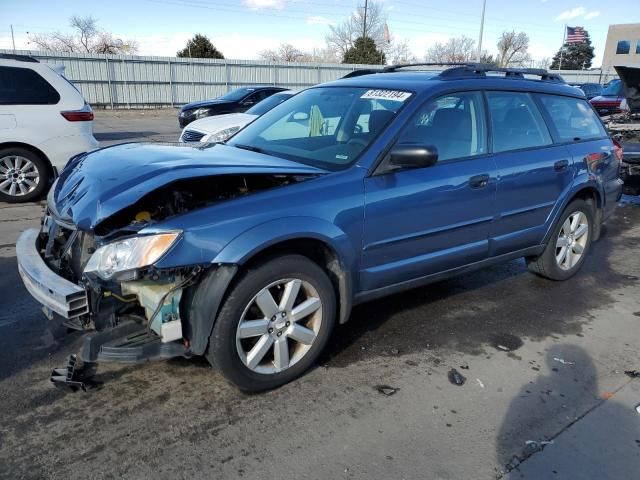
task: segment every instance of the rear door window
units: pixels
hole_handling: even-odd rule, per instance
[[[60,96],[56,90],[42,77],[36,72],[30,69],[15,67],[0,67],[0,104],[7,105],[37,105],[56,104],[60,101]]]
[[[447,95],[428,101],[419,109],[400,136],[397,144],[417,144],[434,146],[438,153],[438,161],[470,157],[487,153],[485,116],[482,95],[478,92],[464,92]]]
[[[557,133],[559,141],[564,142],[606,137],[606,133],[602,124],[596,114],[586,101],[581,99],[543,94],[539,96],[542,106],[546,111]]]
[[[552,144],[551,136],[540,112],[529,94],[521,92],[486,92],[490,112],[493,147],[493,152],[499,152],[544,146]]]

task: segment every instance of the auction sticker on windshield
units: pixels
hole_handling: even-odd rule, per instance
[[[390,100],[391,101],[403,102],[411,96],[411,92],[397,91],[393,90],[373,89],[366,92],[360,97],[363,99]]]

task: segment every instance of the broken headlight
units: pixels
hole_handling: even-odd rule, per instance
[[[96,250],[89,260],[84,270],[85,273],[95,273],[105,280],[110,278],[117,273],[149,266],[158,261],[169,249],[179,236],[181,232],[168,232],[153,235],[134,237],[113,242],[103,246]]]

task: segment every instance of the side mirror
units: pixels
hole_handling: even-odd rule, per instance
[[[423,145],[416,145],[404,144],[404,145],[395,145],[390,152],[390,165],[400,168],[422,168],[432,166],[437,162],[438,156],[437,150],[435,146]]]

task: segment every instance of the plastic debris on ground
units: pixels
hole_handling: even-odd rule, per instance
[[[525,442],[525,447],[524,451],[525,455],[529,455],[537,452],[543,450],[545,446],[550,445],[554,443],[553,441],[541,441],[529,440]]]
[[[555,357],[554,356],[554,361],[556,361],[564,365],[575,365],[575,362],[573,362],[567,361],[561,358]]]
[[[485,388],[485,385],[484,384],[480,379],[476,378],[476,380],[478,384],[481,388]]]
[[[640,378],[640,371],[636,370],[627,370],[629,371],[624,371],[625,374],[631,378]]]
[[[450,382],[451,383],[458,386],[462,386],[465,383],[466,379],[463,375],[454,368],[452,368],[448,373],[448,378]]]
[[[638,404],[635,408],[636,412],[640,414],[640,404]]]
[[[374,387],[378,392],[387,396],[390,396],[395,394],[399,389],[399,388],[392,387],[387,385],[378,385]]]

